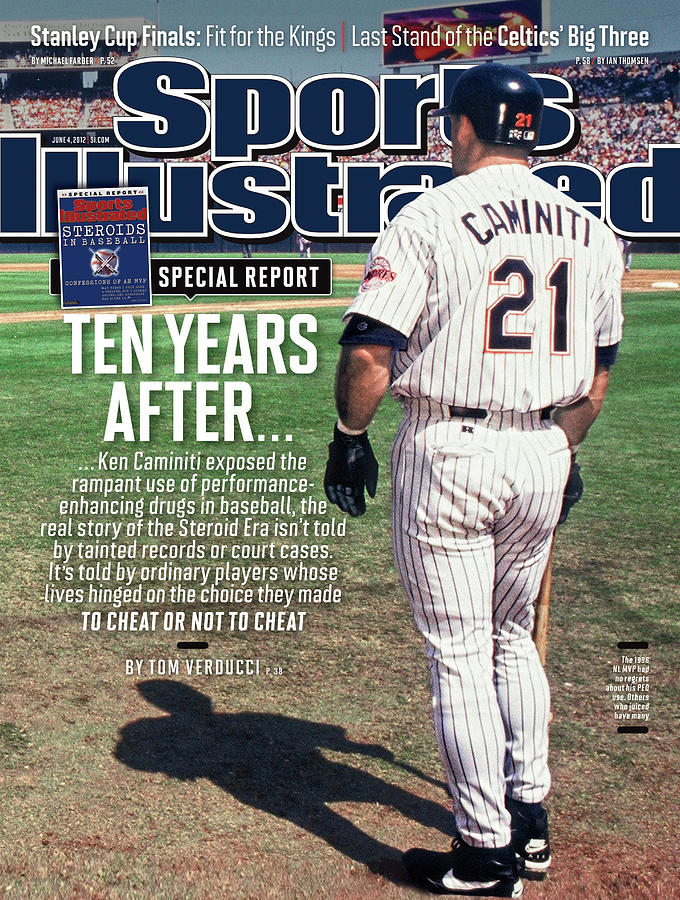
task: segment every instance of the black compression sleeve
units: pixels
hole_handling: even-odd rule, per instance
[[[339,341],[341,345],[364,344],[369,344],[390,346],[399,350],[404,350],[407,345],[407,337],[400,332],[378,321],[362,315],[353,315],[349,321]]]
[[[596,361],[598,366],[602,366],[608,368],[612,367],[616,362],[619,344],[618,343],[608,346],[600,347],[599,345],[596,349]]]

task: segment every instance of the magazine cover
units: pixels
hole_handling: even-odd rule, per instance
[[[148,219],[148,197],[146,188],[57,190],[59,213],[59,258],[62,309],[77,307],[149,306],[151,302],[151,282]]]
[[[187,5],[171,0],[143,4],[31,0],[0,20],[0,271],[2,618],[0,736],[2,891],[7,897],[392,898],[425,895],[639,898],[677,895],[678,744],[678,478],[680,37],[668,7],[537,0],[470,0],[455,6],[381,4]],[[97,244],[100,221],[77,221],[76,212],[122,213],[131,201],[143,227]],[[76,297],[72,281],[95,282]]]

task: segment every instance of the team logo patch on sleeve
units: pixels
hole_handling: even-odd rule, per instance
[[[378,256],[373,259],[370,268],[366,273],[363,279],[360,289],[362,291],[367,291],[379,288],[386,283],[393,281],[397,274],[391,270],[389,261],[386,258]]]

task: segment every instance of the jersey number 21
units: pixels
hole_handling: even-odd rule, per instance
[[[558,259],[547,274],[544,287],[538,286],[541,293],[536,295],[536,277],[527,260],[521,257],[507,257],[489,274],[489,286],[506,287],[512,293],[504,293],[486,310],[485,352],[532,353],[534,334],[530,331],[521,331],[521,319],[535,303],[550,301],[550,348],[552,354],[566,355],[570,354],[569,337],[570,293],[572,260],[565,258]],[[513,329],[509,328],[508,317],[513,317]]]

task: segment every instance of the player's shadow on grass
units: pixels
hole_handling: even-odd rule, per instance
[[[345,855],[396,882],[404,880],[398,860],[401,850],[375,839],[345,817],[330,809],[328,803],[348,801],[379,804],[396,810],[409,819],[452,835],[453,817],[442,805],[422,798],[366,772],[355,764],[330,760],[323,755],[323,750],[382,759],[444,789],[443,785],[411,767],[396,763],[386,747],[351,741],[339,726],[267,713],[214,713],[209,697],[184,684],[167,680],[148,680],[136,686],[144,698],[171,715],[134,721],[122,727],[114,756],[123,763],[136,770],[160,772],[185,781],[206,777],[243,803],[293,823],[318,836]]]

